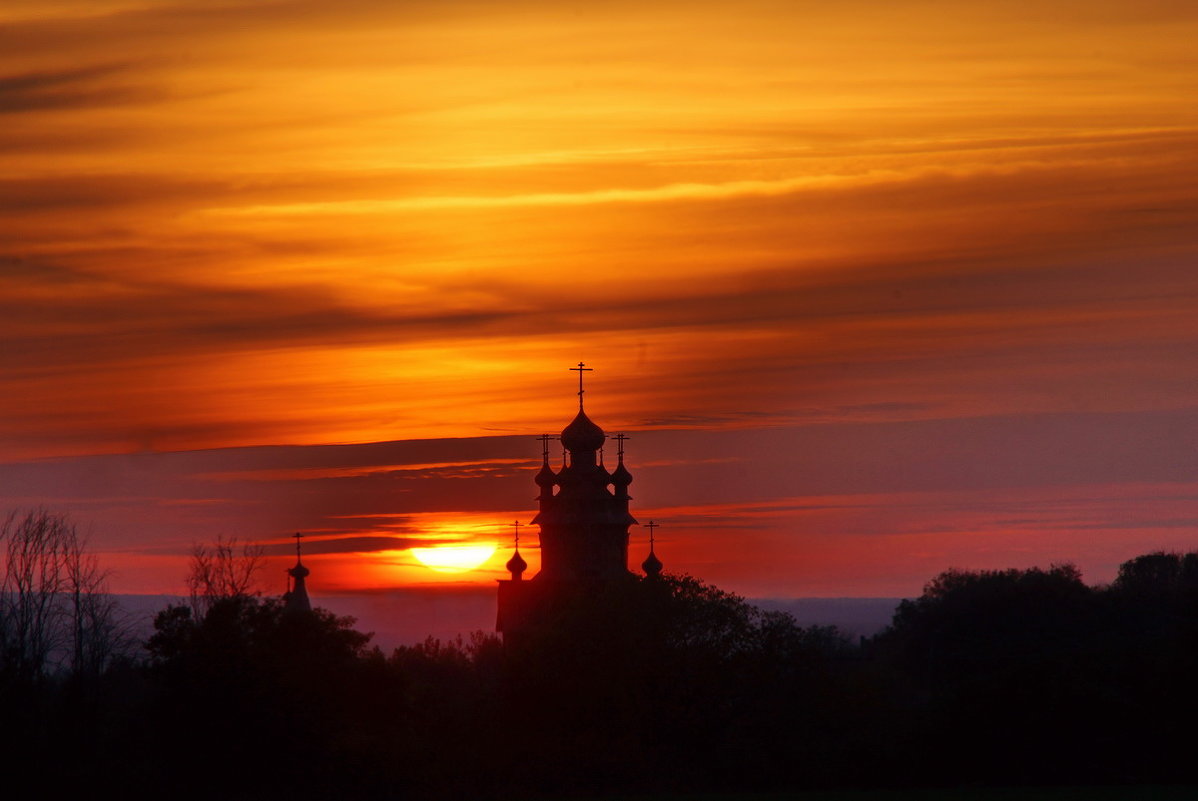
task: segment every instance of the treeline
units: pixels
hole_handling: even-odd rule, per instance
[[[905,781],[926,781],[928,764],[919,758],[943,757],[935,772],[948,782],[1081,783],[1195,783],[1198,779],[1188,734],[1198,714],[1198,686],[1193,682],[1198,661],[1198,554],[1152,553],[1124,563],[1110,587],[1088,588],[1074,566],[987,572],[946,571],[928,584],[919,600],[902,602],[889,629],[869,644],[877,678],[890,682],[888,697],[910,713],[906,722],[911,740],[902,758]]]
[[[850,642],[833,628],[801,628],[786,614],[761,612],[741,599],[686,576],[638,580],[562,605],[551,624],[515,643],[480,633],[468,641],[428,642],[383,654],[349,620],[324,612],[289,614],[279,602],[246,594],[243,583],[198,585],[191,604],[164,609],[140,660],[111,660],[102,671],[3,672],[5,776],[30,777],[51,796],[75,788],[118,790],[125,798],[533,798],[719,790],[1063,784],[1196,783],[1188,733],[1198,701],[1198,554],[1155,554],[1129,561],[1109,587],[1088,588],[1075,568],[943,573],[897,609],[892,627],[871,640]],[[214,558],[237,561],[228,548]]]

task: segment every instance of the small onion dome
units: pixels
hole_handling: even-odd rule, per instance
[[[621,461],[611,475],[611,481],[616,486],[620,486],[627,487],[633,480],[632,476]]]
[[[582,452],[593,452],[599,450],[606,438],[602,429],[588,418],[581,407],[576,417],[561,433],[561,442],[571,453]]]
[[[511,573],[514,579],[519,579],[521,575],[527,568],[527,564],[517,549],[513,555],[508,561],[505,566],[507,570]]]
[[[655,577],[659,575],[663,568],[662,562],[656,556],[652,550],[642,564],[642,568],[647,577]]]
[[[535,478],[535,483],[541,487],[550,487],[557,481],[557,476],[547,463],[544,463]]]
[[[293,578],[305,578],[310,575],[310,570],[297,561],[297,565],[287,571]]]

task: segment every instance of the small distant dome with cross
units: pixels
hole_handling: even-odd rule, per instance
[[[294,535],[296,542],[296,564],[285,572],[292,578],[288,591],[284,596],[284,609],[290,613],[303,612],[311,612],[311,603],[306,588],[306,579],[310,574],[310,570],[302,564],[300,540],[304,536],[297,531]]]
[[[523,572],[527,569],[528,565],[517,549],[511,558],[507,562],[505,567],[512,576],[512,580],[521,580]]]
[[[642,564],[642,569],[648,578],[652,579],[658,577],[661,573],[663,569],[663,564],[655,553],[655,546],[654,529],[660,525],[651,519],[646,525],[650,536],[650,551],[647,557]]]
[[[519,521],[515,521],[511,524],[514,530],[514,552],[512,557],[508,561],[505,566],[511,575],[513,581],[518,581],[522,580],[522,575],[529,566],[519,553],[519,531],[520,525]]]

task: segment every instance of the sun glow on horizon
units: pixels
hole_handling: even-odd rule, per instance
[[[415,559],[425,566],[437,572],[452,573],[461,573],[476,569],[490,559],[497,549],[497,542],[486,544],[450,545],[409,549]]]

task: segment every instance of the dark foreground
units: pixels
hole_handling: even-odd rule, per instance
[[[1026,787],[992,788],[970,787],[930,789],[843,791],[809,791],[770,793],[689,794],[681,796],[617,796],[593,801],[705,801],[960,801],[964,799],[968,801],[1190,801],[1198,797],[1198,786],[1156,786],[1080,787]]]
[[[68,670],[32,670],[10,643],[0,673],[0,771],[13,787],[38,788],[38,798],[107,791],[119,798],[354,799],[783,798],[847,801],[906,799],[1191,799],[1198,777],[1191,736],[1198,704],[1198,555],[1151,554],[1126,563],[1112,587],[1088,588],[1073,568],[941,574],[919,599],[901,605],[889,630],[869,640],[849,642],[833,628],[799,627],[790,616],[757,610],[741,600],[685,576],[636,581],[562,606],[556,619],[525,641],[505,646],[493,637],[380,651],[348,621],[324,612],[289,614],[277,603],[239,594],[163,610],[142,658],[79,660]]]

